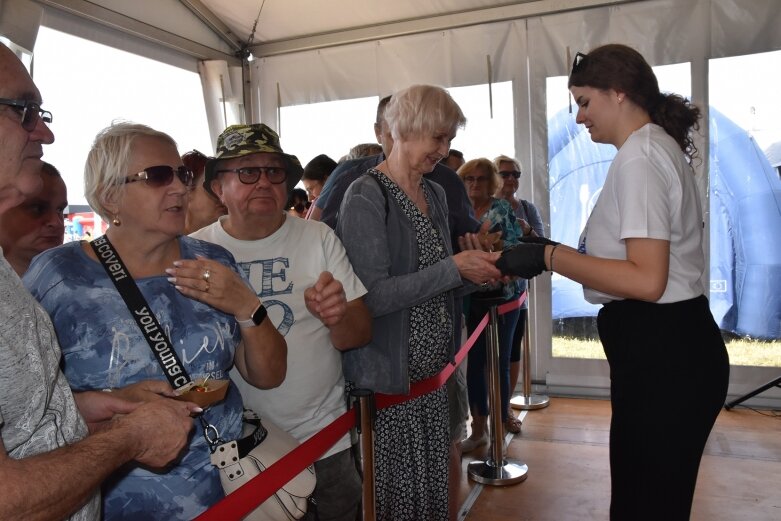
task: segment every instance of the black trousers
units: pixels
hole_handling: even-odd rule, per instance
[[[729,374],[729,360],[720,332],[710,312],[707,299],[703,296],[691,300],[668,304],[658,304],[629,300],[612,302],[603,306],[598,315],[598,331],[610,366],[612,415],[610,433],[611,499],[610,517],[612,521],[685,520],[689,518],[699,465],[706,441],[726,397]]]

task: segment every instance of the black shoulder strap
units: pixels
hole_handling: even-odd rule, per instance
[[[177,390],[190,383],[190,379],[167,335],[149,306],[129,272],[106,235],[102,235],[89,243],[129,309],[173,389]]]
[[[385,213],[385,224],[387,225],[388,218],[389,212],[389,198],[387,189],[380,180],[376,173],[372,171],[368,173],[375,181],[378,185],[382,192],[384,197]]]
[[[520,200],[523,207],[526,218],[527,222],[529,218],[529,209],[526,200],[522,199]]]

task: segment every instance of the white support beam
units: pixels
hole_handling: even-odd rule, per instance
[[[646,0],[527,0],[508,5],[420,18],[379,25],[363,27],[272,42],[261,43],[248,47],[255,57],[265,57],[303,51],[422,33],[517,19],[555,13]]]
[[[52,7],[82,18],[98,23],[116,30],[172,49],[201,60],[213,59],[226,60],[229,65],[241,65],[241,60],[237,57],[209,47],[117,12],[85,0],[36,0],[41,4]]]
[[[199,0],[179,0],[181,4],[186,7],[222,40],[237,52],[243,50],[243,45],[240,38],[209,9]]]

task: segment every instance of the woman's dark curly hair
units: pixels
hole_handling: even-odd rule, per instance
[[[602,90],[612,89],[624,93],[634,103],[647,111],[653,123],[658,124],[674,139],[689,158],[693,159],[698,153],[691,136],[691,130],[699,130],[700,109],[688,100],[677,94],[666,94],[660,93],[657,79],[650,66],[636,50],[622,44],[608,44],[594,49],[586,55],[578,55],[569,78],[568,87],[590,87]]]

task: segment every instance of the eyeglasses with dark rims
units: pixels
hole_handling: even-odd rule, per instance
[[[155,188],[166,186],[172,183],[175,175],[185,186],[188,190],[192,190],[195,186],[195,177],[193,172],[184,166],[173,167],[168,165],[158,165],[146,168],[142,171],[127,177],[125,180],[125,184],[141,181],[145,181],[148,186]]]
[[[28,132],[32,132],[35,128],[39,119],[46,123],[52,123],[53,119],[51,112],[41,109],[39,102],[28,100],[19,100],[0,98],[0,105],[8,106],[21,115],[21,127]]]
[[[259,180],[262,174],[265,174],[269,182],[273,184],[280,184],[286,181],[287,177],[287,169],[280,167],[260,167],[245,167],[234,169],[224,169],[216,171],[218,174],[228,172],[236,173],[240,182],[244,184],[254,184]]]
[[[521,171],[500,171],[499,174],[502,178],[508,178],[512,176],[516,179],[519,179],[521,175]]]

